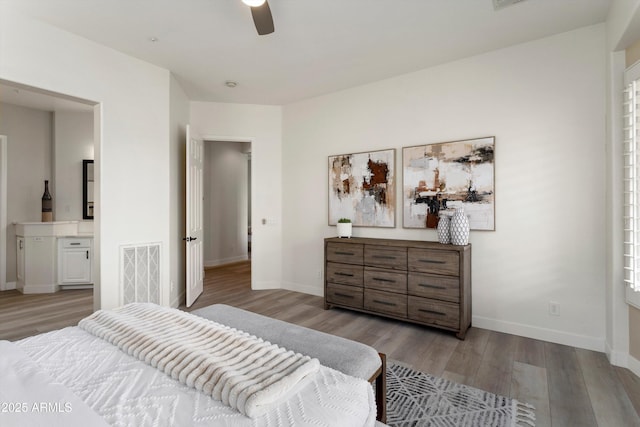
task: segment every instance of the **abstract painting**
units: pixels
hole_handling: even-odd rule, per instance
[[[436,228],[440,214],[453,214],[456,208],[463,208],[469,220],[471,230],[495,230],[494,150],[495,136],[475,139],[431,144],[403,148],[403,227],[408,228]]]
[[[350,154],[329,156],[329,225],[335,225],[340,218],[349,218],[354,226],[387,227],[395,227],[395,149]]]

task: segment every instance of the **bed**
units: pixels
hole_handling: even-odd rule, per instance
[[[148,304],[131,304],[115,310],[96,312],[75,326],[31,337],[12,343],[0,340],[0,425],[93,426],[107,425],[124,426],[283,426],[287,425],[370,426],[376,424],[376,402],[367,372],[357,373],[359,378],[321,364],[319,360],[287,349],[211,319],[231,313],[232,321],[261,324],[260,316],[241,312],[226,306],[212,308],[196,315]],[[271,334],[281,325],[291,332],[290,323],[276,321],[268,330]],[[328,354],[316,349],[323,360]]]

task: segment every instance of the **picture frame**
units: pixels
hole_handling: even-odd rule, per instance
[[[373,151],[328,156],[328,225],[336,225],[340,218],[349,218],[355,227],[395,227],[396,195],[395,163],[396,149],[388,149]]]
[[[470,230],[495,230],[495,136],[471,139],[403,147],[403,228],[423,228],[436,229],[440,215],[452,215],[458,207],[463,209],[469,220]]]

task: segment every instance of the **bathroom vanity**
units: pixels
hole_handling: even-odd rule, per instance
[[[76,288],[89,288],[93,286],[92,266],[93,262],[93,223],[86,221],[55,221],[53,222],[31,222],[15,223],[16,234],[17,264],[17,279],[16,288],[23,293],[52,293],[61,289]]]

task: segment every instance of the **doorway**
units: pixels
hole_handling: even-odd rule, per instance
[[[205,139],[204,148],[204,250],[204,268],[210,268],[250,260],[251,256],[251,141],[245,140],[237,141]]]
[[[99,145],[99,104],[89,101],[0,79],[0,91],[3,107],[3,114],[0,120],[0,133],[7,135],[0,144],[0,243],[2,247],[0,265],[0,290],[15,290],[17,276],[16,263],[16,240],[13,222],[40,222],[40,199],[44,180],[49,179],[54,199],[54,221],[79,221],[80,232],[94,233],[94,286],[93,297],[99,296],[99,253],[96,242],[99,237],[99,231],[92,221],[82,221],[82,159],[93,159]],[[58,292],[60,298],[65,292]]]

